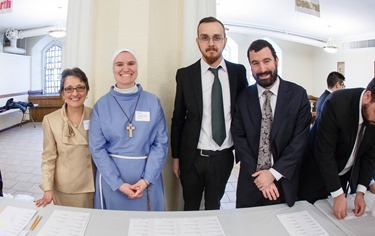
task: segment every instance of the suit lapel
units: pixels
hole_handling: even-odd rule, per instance
[[[279,128],[280,127],[285,116],[285,112],[287,111],[286,107],[287,107],[290,100],[291,93],[290,92],[289,86],[279,77],[280,81],[279,89],[278,93],[276,106],[274,115],[274,119],[272,123],[271,135],[270,139],[271,143],[272,143],[276,135]]]
[[[237,94],[237,78],[235,78],[236,74],[235,73],[235,69],[232,67],[234,66],[226,61],[225,61],[228,72],[228,76],[230,91],[230,98],[231,110],[231,114],[234,114],[235,103]]]
[[[191,73],[189,77],[190,77],[192,81],[191,82],[193,87],[193,91],[195,101],[198,108],[198,112],[201,119],[202,118],[203,110],[203,103],[202,86],[202,82],[201,71],[200,60],[198,60],[194,65],[193,63],[192,69],[190,73]]]
[[[262,116],[261,112],[261,108],[259,100],[257,87],[256,84],[249,86],[248,89],[247,95],[248,97],[248,104],[247,102],[248,107],[247,112],[248,110],[248,116],[250,117],[250,121],[253,127],[259,127],[258,129],[254,129],[257,134],[257,136],[260,136],[260,129]]]

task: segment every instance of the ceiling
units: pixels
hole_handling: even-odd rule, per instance
[[[60,20],[65,22],[67,13],[68,0],[12,0],[13,7],[11,12],[3,14],[0,14],[0,33],[4,33],[8,28],[13,28],[17,30],[24,30],[45,27],[49,26],[53,26]]]
[[[326,42],[329,37],[333,37],[334,41],[347,42],[355,40],[362,40],[375,39],[375,13],[374,15],[375,4],[375,0],[318,0],[320,5],[320,17],[315,16],[308,14],[295,11],[295,0],[217,0],[217,16],[226,24],[230,31],[239,32],[255,32],[269,34],[286,38],[292,38],[297,35],[299,38],[312,39],[310,43],[314,45],[313,41],[322,41]],[[240,27],[235,25],[241,25]]]
[[[243,32],[243,33],[271,35],[293,41],[299,41],[308,44],[317,46],[321,44],[331,37],[336,41],[347,42],[354,40],[362,40],[375,39],[375,13],[374,15],[375,4],[375,0],[319,0],[320,6],[320,17],[313,16],[308,14],[295,11],[295,0],[217,0],[217,15],[220,20],[224,22],[231,32]],[[4,33],[7,28],[14,28],[19,30],[23,30],[48,26],[53,26],[58,20],[65,19],[67,10],[68,0],[12,0],[13,8],[12,12],[4,14],[0,14],[0,33]]]

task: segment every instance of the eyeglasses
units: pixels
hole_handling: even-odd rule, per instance
[[[344,82],[343,82],[341,83],[340,84],[343,89],[347,88],[346,87],[346,86]]]
[[[64,88],[64,91],[67,93],[73,93],[75,89],[77,92],[82,92],[86,90],[86,87],[84,86],[79,86],[75,88],[71,87],[68,87]]]
[[[208,42],[212,39],[215,42],[219,42],[223,40],[224,38],[223,36],[219,35],[215,35],[212,37],[207,36],[209,35],[200,35],[199,38],[201,41]]]

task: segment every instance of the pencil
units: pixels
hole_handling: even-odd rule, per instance
[[[42,217],[43,216],[37,216],[30,228],[30,231],[33,231],[36,227],[40,221]]]

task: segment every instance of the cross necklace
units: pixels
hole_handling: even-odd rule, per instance
[[[128,137],[131,138],[133,137],[133,131],[135,128],[135,126],[133,126],[132,121],[134,117],[139,100],[140,96],[140,94],[139,93],[137,100],[133,113],[130,119],[129,117],[125,112],[119,103],[115,96],[114,97],[115,100],[118,105],[128,120],[129,124],[126,127],[127,132],[128,130]]]

